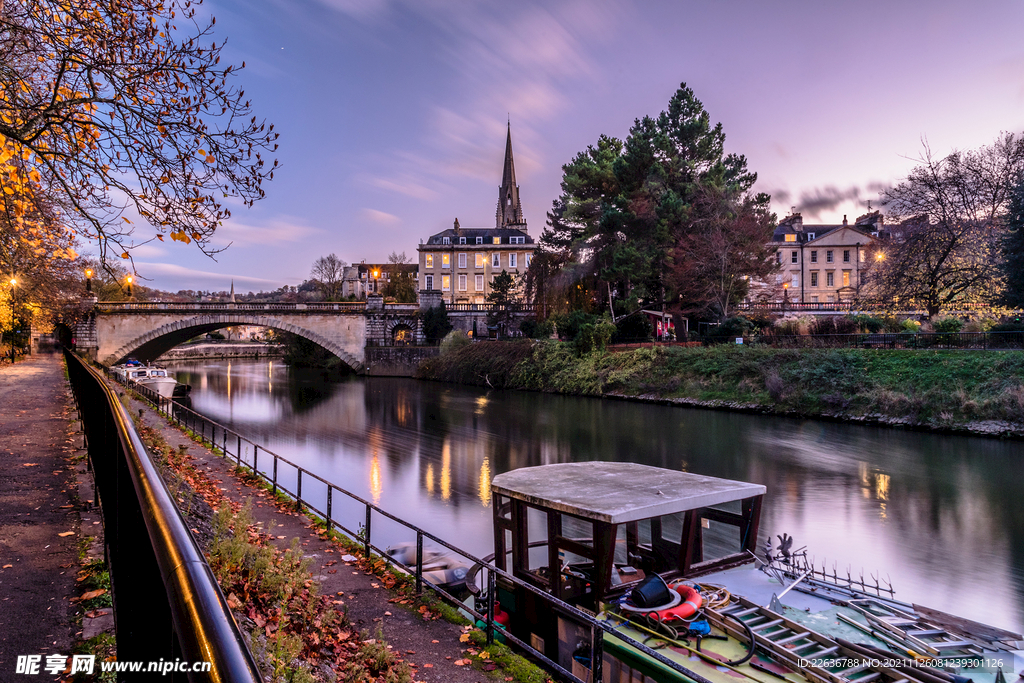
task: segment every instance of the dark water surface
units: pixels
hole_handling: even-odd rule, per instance
[[[1020,632],[1024,615],[1024,443],[927,433],[522,392],[497,391],[403,379],[369,378],[334,382],[272,362],[219,361],[200,365],[176,364],[179,381],[191,383],[194,408],[296,463],[463,548],[482,555],[492,551],[489,482],[498,473],[524,466],[586,460],[629,461],[767,485],[761,534],[790,534],[830,568],[891,578],[898,597]]]

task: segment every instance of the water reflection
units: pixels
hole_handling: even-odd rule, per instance
[[[476,553],[491,552],[490,480],[496,474],[523,466],[583,460],[629,461],[766,484],[768,491],[762,524],[762,533],[790,533],[830,568],[890,576],[899,597],[1008,628],[1021,628],[1024,587],[1024,507],[1017,502],[1024,485],[1019,443],[914,433],[887,429],[641,405],[619,401],[492,391],[398,379],[354,379],[330,384],[314,374],[291,371],[280,363],[231,363],[179,367],[179,380],[192,383],[195,408],[378,505]],[[963,602],[965,585],[979,597]]]

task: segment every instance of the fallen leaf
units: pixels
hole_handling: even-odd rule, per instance
[[[430,641],[434,644],[436,644],[440,642],[437,640],[434,640]]]
[[[87,592],[81,596],[81,600],[89,600],[103,595],[107,593],[107,590],[103,589],[96,590]]]
[[[69,532],[63,532],[58,534],[59,537],[64,537],[71,536],[75,534],[75,532],[71,531],[67,531]]]
[[[422,666],[425,668],[432,668],[434,664],[430,663],[424,663]]]
[[[470,641],[470,637],[469,633],[462,633],[459,638],[460,642],[461,642],[465,643]]]
[[[228,606],[232,609],[237,609],[241,608],[242,604],[238,597],[234,593],[230,593],[227,599]]]
[[[392,616],[392,613],[388,611],[387,610],[384,614],[384,616]]]
[[[3,569],[10,568],[14,567],[13,566],[12,564],[7,564],[2,566]]]
[[[461,660],[457,660],[453,663],[457,666],[463,666],[467,665],[471,663],[471,659],[459,659]]]
[[[27,467],[38,466],[38,463],[23,463],[23,466]]]

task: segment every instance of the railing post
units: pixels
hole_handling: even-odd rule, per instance
[[[492,569],[487,568],[488,578],[488,582],[486,618],[486,641],[488,645],[493,644],[494,640],[495,593],[496,589],[495,574]]]
[[[332,531],[333,527],[332,510],[332,497],[333,487],[328,483],[327,493],[326,518],[328,535]]]
[[[273,460],[273,473],[272,490],[274,495],[276,495],[277,491],[278,462],[278,457],[275,452]]]
[[[254,445],[253,468],[254,473],[258,478],[258,450],[259,446],[255,444]]]
[[[417,595],[422,594],[422,578],[423,556],[423,539],[421,531],[417,531],[416,542],[416,566],[415,570],[416,590]]]
[[[371,555],[371,521],[372,509],[368,503],[365,508],[365,524],[364,529],[365,537],[364,542],[366,559],[369,559]]]
[[[240,435],[237,435],[236,459],[236,466],[241,467],[241,439]]]
[[[297,511],[302,511],[302,474],[303,470],[301,468],[297,468],[297,480],[296,507]]]
[[[603,680],[603,630],[591,624],[591,669],[590,681],[597,682]]]

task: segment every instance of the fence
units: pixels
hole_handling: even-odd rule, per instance
[[[414,578],[417,594],[426,586],[452,604],[466,611],[483,624],[488,644],[493,642],[496,628],[502,629],[502,636],[548,668],[573,683],[587,683],[531,645],[505,630],[495,620],[497,580],[529,591],[555,613],[590,632],[591,680],[602,681],[603,638],[611,637],[640,651],[696,683],[712,683],[647,646],[615,631],[613,626],[565,602],[416,526],[251,441],[240,434],[133,381],[131,388],[178,425],[193,432],[201,442],[221,451],[223,457],[235,460],[236,466],[249,468],[252,473],[267,482],[275,496],[280,492],[293,498],[297,510],[306,509],[323,518],[329,532],[337,528],[362,545],[364,555],[369,558],[374,553]],[[424,540],[430,541],[479,567],[485,573],[487,588],[482,611],[464,604],[459,598],[424,577]],[[374,536],[384,524],[391,524],[412,535],[416,548],[414,565],[406,564],[373,543]],[[116,375],[110,374],[117,381],[122,381]]]
[[[744,342],[782,348],[859,348],[882,349],[930,349],[999,350],[1024,349],[1024,331],[1004,332],[954,333],[880,333],[813,335],[755,335]],[[733,343],[732,338],[705,340],[709,343]]]
[[[135,430],[125,409],[100,375],[76,356],[65,351],[67,369],[83,427],[103,518],[113,599],[118,656],[121,660],[210,662],[212,670],[198,675],[173,672],[168,680],[208,680],[232,683],[255,683],[262,680],[215,579]]]

